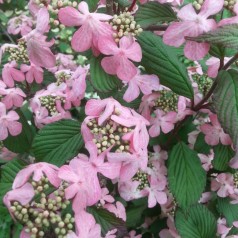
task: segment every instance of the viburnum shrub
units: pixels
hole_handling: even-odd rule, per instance
[[[238,3],[234,0],[84,0],[0,0],[0,199],[0,238],[206,238],[238,238]]]

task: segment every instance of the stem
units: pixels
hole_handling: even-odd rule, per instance
[[[110,15],[113,15],[114,11],[113,13],[113,7],[114,1],[112,0],[106,0],[106,13]]]
[[[136,4],[136,0],[133,0],[133,1],[131,5],[128,10],[128,11],[132,11],[133,9]]]
[[[11,43],[16,44],[13,39],[8,33],[5,29],[4,27],[0,22],[0,27],[3,33],[7,36]]]
[[[168,27],[170,25],[150,25],[150,26],[143,28],[143,30],[152,31],[165,31]]]
[[[227,70],[238,58],[238,53],[230,59],[221,69],[223,70]]]

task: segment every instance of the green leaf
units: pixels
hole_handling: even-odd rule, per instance
[[[80,131],[81,126],[79,122],[72,120],[63,120],[47,125],[40,130],[36,136],[33,142],[33,152],[35,156],[37,161],[43,161],[54,164],[60,166],[64,164],[67,160],[71,159],[77,155],[80,149],[83,145],[83,140]]]
[[[221,215],[225,217],[227,222],[228,227],[231,227],[233,222],[238,220],[238,204],[231,204],[231,199],[229,198],[218,198],[217,207],[217,208]]]
[[[19,121],[22,125],[22,131],[19,135],[15,136],[11,136],[10,133],[6,140],[3,141],[4,146],[8,148],[11,151],[16,153],[20,153],[29,152],[34,135],[33,131],[31,127],[28,123],[21,109],[16,110],[16,111],[20,117]]]
[[[92,57],[90,61],[90,73],[92,86],[96,89],[94,90],[101,92],[101,93],[110,92],[114,90],[118,91],[118,88],[122,87],[122,82],[116,77],[112,75],[107,74],[103,69],[101,65],[101,59],[93,57]]]
[[[205,135],[201,132],[201,134],[200,132],[197,138],[194,146],[194,150],[199,153],[205,154],[209,154],[210,152],[211,146],[210,146],[206,143],[204,137],[205,139]]]
[[[234,24],[230,25],[226,25],[219,28],[213,31],[208,32],[195,38],[190,38],[192,37],[187,38],[190,40],[193,40],[197,42],[205,42],[213,44],[219,44],[222,46],[238,50],[238,24]]]
[[[193,98],[193,90],[191,84],[189,80],[185,66],[180,62],[173,48],[167,46],[163,43],[161,38],[150,32],[142,32],[138,38],[138,40],[142,48],[143,54],[141,65],[144,66],[147,72],[158,75],[160,82],[164,85],[168,87],[176,93],[184,96],[189,98]]]
[[[228,164],[232,157],[234,157],[235,153],[234,152],[231,148],[230,146],[225,146],[221,144],[219,144],[213,148],[214,152],[214,158],[212,162],[213,166],[216,170],[222,171],[226,171],[229,167]]]
[[[12,184],[18,172],[26,166],[26,163],[18,159],[13,159],[6,164],[2,166],[0,172],[1,172],[0,183],[0,204],[1,206],[3,196],[12,188]]]
[[[169,188],[172,193],[175,197],[176,201],[180,207],[184,209],[198,201],[205,187],[206,181],[206,174],[196,153],[192,150],[184,143],[179,143],[175,145],[169,155],[168,162],[168,174]]]
[[[210,54],[215,57],[220,58],[227,57],[231,57],[235,55],[236,53],[237,52],[233,49],[226,48],[220,45],[212,44],[210,48],[209,53]]]
[[[87,3],[89,7],[89,11],[92,12],[94,12],[96,10],[98,2],[97,0],[86,0]]]
[[[97,223],[100,224],[102,232],[102,235],[105,236],[107,232],[113,229],[117,229],[117,238],[121,238],[125,236],[127,233],[125,223],[122,219],[118,218],[112,213],[107,210],[99,208],[93,207],[87,208],[87,209],[94,217]]]
[[[218,84],[214,92],[213,99],[215,110],[218,116],[219,121],[224,129],[231,137],[236,146],[238,139],[238,91],[237,93],[238,84],[237,71],[233,70],[228,70],[230,71],[222,71],[219,75]]]
[[[158,24],[160,22],[168,22],[176,20],[177,18],[175,13],[169,4],[161,4],[157,2],[150,2],[143,5],[141,5],[136,13],[135,17],[135,21],[143,27],[154,24]]]
[[[176,212],[175,223],[177,229],[182,238],[209,238],[216,237],[216,227],[217,225],[216,220],[213,214],[204,206],[199,204],[191,207],[190,206],[188,214],[183,213],[180,209]]]

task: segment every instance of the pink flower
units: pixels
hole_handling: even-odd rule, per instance
[[[165,176],[157,176],[157,178],[156,178],[153,176],[151,176],[149,180],[150,184],[150,187],[147,187],[146,189],[149,194],[148,197],[148,207],[150,208],[154,207],[158,203],[163,205],[164,204],[167,202],[167,195],[164,191],[166,187],[167,181]]]
[[[125,208],[121,202],[117,201],[116,204],[117,205],[109,204],[104,205],[104,209],[105,208],[112,213],[113,213],[117,216],[116,217],[123,219],[122,220],[126,221],[126,213]]]
[[[35,194],[33,186],[29,183],[25,183],[23,187],[17,188],[6,193],[6,194],[3,199],[4,204],[10,209],[12,201],[17,201],[23,205],[25,205],[31,201]],[[12,212],[10,210],[8,211]]]
[[[214,158],[214,154],[213,150],[210,150],[210,154],[207,155],[203,154],[198,154],[198,155],[201,161],[202,164],[202,168],[203,167],[205,171],[209,171],[213,166],[212,165],[212,161]]]
[[[8,111],[10,112],[6,113],[6,106],[2,103],[0,101],[0,140],[5,140],[8,136],[8,131],[12,136],[16,136],[21,133],[22,129],[22,124],[16,121],[20,119],[19,118],[18,114],[14,111]]]
[[[109,194],[109,190],[106,188],[102,188],[101,190],[101,194],[100,203],[103,207],[106,203],[106,202],[108,203],[112,203],[116,200]]]
[[[191,4],[188,4],[181,9],[178,13],[178,17],[183,21],[181,22],[175,22],[171,24],[165,32],[163,37],[164,43],[173,46],[178,47],[182,45],[186,41],[186,44],[184,50],[185,56],[193,60],[197,60],[201,59],[208,53],[210,46],[206,43],[199,43],[191,41],[187,41],[185,39],[186,36],[192,37],[196,37],[200,35],[205,32],[213,30],[217,27],[216,21],[212,19],[208,19],[208,17],[217,13],[223,8],[224,0],[205,0],[198,15]]]
[[[21,67],[21,71],[25,73],[26,73],[26,80],[28,83],[32,83],[34,80],[39,84],[43,82],[43,70],[42,68],[37,66],[32,63],[31,64],[30,66],[29,66],[25,64],[22,64]]]
[[[47,36],[44,36],[44,33],[48,31],[49,27],[49,14],[46,8],[44,7],[39,10],[39,11],[37,15],[37,21],[36,28],[22,38],[24,40],[27,42],[27,48],[28,56],[31,62],[32,63],[37,66],[41,67],[50,68],[54,67],[56,62],[54,54],[51,52],[50,48],[54,43],[54,39],[49,42],[46,41]]]
[[[129,232],[129,236],[125,236],[124,238],[142,238],[142,235],[138,234],[140,235],[136,235],[136,231],[133,230]]]
[[[77,214],[75,215],[76,233],[72,232],[67,235],[67,238],[101,238],[101,228],[99,224],[96,224],[96,222],[93,216],[83,210]]]
[[[25,184],[27,183],[31,176],[34,181],[40,181],[43,176],[46,176],[51,184],[56,187],[59,187],[61,181],[60,180],[58,177],[58,172],[59,168],[54,165],[48,163],[42,162],[38,163],[32,164],[23,169],[17,174],[13,183],[13,189],[15,189],[21,187]]]
[[[206,62],[207,67],[208,65],[208,70],[207,72],[208,76],[212,78],[216,78],[218,74],[218,72],[220,65],[220,59],[215,57],[213,57],[209,58]],[[231,58],[225,57],[224,60],[224,64],[226,64],[229,60]]]
[[[2,84],[0,80],[0,95],[3,96],[2,101],[5,105],[7,110],[8,109],[9,109],[13,107],[13,106],[17,107],[21,107],[23,103],[23,98],[27,97],[26,96],[24,92],[19,88],[13,88],[5,89],[6,85],[2,82]]]
[[[213,191],[217,191],[218,196],[222,197],[226,197],[230,195],[234,194],[234,185],[233,176],[230,174],[222,173],[218,175],[217,178],[212,180],[211,185],[211,190]]]
[[[139,95],[141,90],[144,95],[148,95],[152,93],[152,90],[157,91],[159,90],[160,86],[159,82],[159,78],[155,75],[141,75],[139,69],[137,69],[137,73],[136,76],[131,79],[127,81],[129,86],[128,87],[123,97],[123,98],[126,102],[130,102],[137,98]]]
[[[140,62],[142,58],[142,51],[140,45],[136,42],[135,41],[133,37],[129,36],[125,36],[119,40],[119,48],[117,45],[113,40],[104,39],[100,41],[99,42],[99,48],[102,53],[106,55],[111,55],[113,56],[102,58],[104,59],[100,62],[103,68],[108,74],[117,75],[119,79],[127,81],[131,80],[132,78],[136,76],[137,72],[137,68],[136,67],[131,61]]]
[[[110,25],[103,22],[109,20],[113,17],[105,14],[97,13],[90,13],[88,8],[88,4],[83,1],[78,4],[79,13],[74,7],[69,7],[61,8],[58,15],[60,22],[65,25],[70,27],[75,26],[81,26],[74,34],[71,43],[72,47],[75,51],[82,52],[87,50],[92,47],[95,54],[98,54],[98,40],[103,39],[111,38],[113,33],[112,29]]]
[[[227,227],[226,220],[225,218],[219,218],[217,222],[217,232],[220,236],[221,234],[221,238],[226,238],[228,234],[231,229],[232,228]]]
[[[200,127],[201,131],[205,134],[205,139],[206,143],[213,146],[218,144],[219,142],[219,141],[224,145],[230,145],[232,142],[230,136],[224,132],[218,120],[217,115],[214,114],[210,115],[211,124],[213,125],[205,124]]]
[[[160,135],[160,131],[161,129],[164,134],[168,133],[172,130],[173,130],[175,122],[176,122],[176,112],[172,112],[164,113],[162,110],[158,109],[154,111],[156,117],[155,118],[151,118],[151,125],[152,125],[149,130],[149,133],[151,137],[155,137]]]
[[[183,120],[187,115],[191,115],[194,113],[189,109],[187,107],[187,99],[185,97],[181,96],[179,96],[178,103],[178,111],[176,116],[176,120],[179,121]]]
[[[14,81],[21,82],[25,80],[25,76],[24,75],[20,70],[16,69],[17,65],[18,64],[14,61],[13,61],[10,63],[5,64],[3,70],[2,69],[2,74],[3,80],[6,85],[10,87],[14,87]]]
[[[0,151],[0,159],[7,161],[9,161],[13,159],[18,155],[10,151],[5,147],[3,147]]]
[[[7,29],[8,33],[15,35],[19,34],[20,32],[22,36],[23,36],[27,34],[32,30],[32,26],[33,24],[32,19],[24,15],[19,15],[21,16],[15,17],[10,19],[8,23],[8,27]]]

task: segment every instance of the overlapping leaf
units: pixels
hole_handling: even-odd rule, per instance
[[[179,143],[175,145],[169,155],[168,164],[168,178],[170,191],[172,192],[179,206],[185,209],[199,200],[203,191],[205,187],[206,181],[206,174],[196,153],[192,150],[184,143]]]
[[[141,65],[143,65],[148,73],[156,74],[159,78],[161,83],[171,89],[178,94],[189,98],[193,98],[193,90],[191,84],[189,80],[185,66],[180,62],[175,51],[171,47],[167,46],[163,43],[161,38],[157,36],[150,32],[144,32],[137,38],[142,48],[143,54]]]

